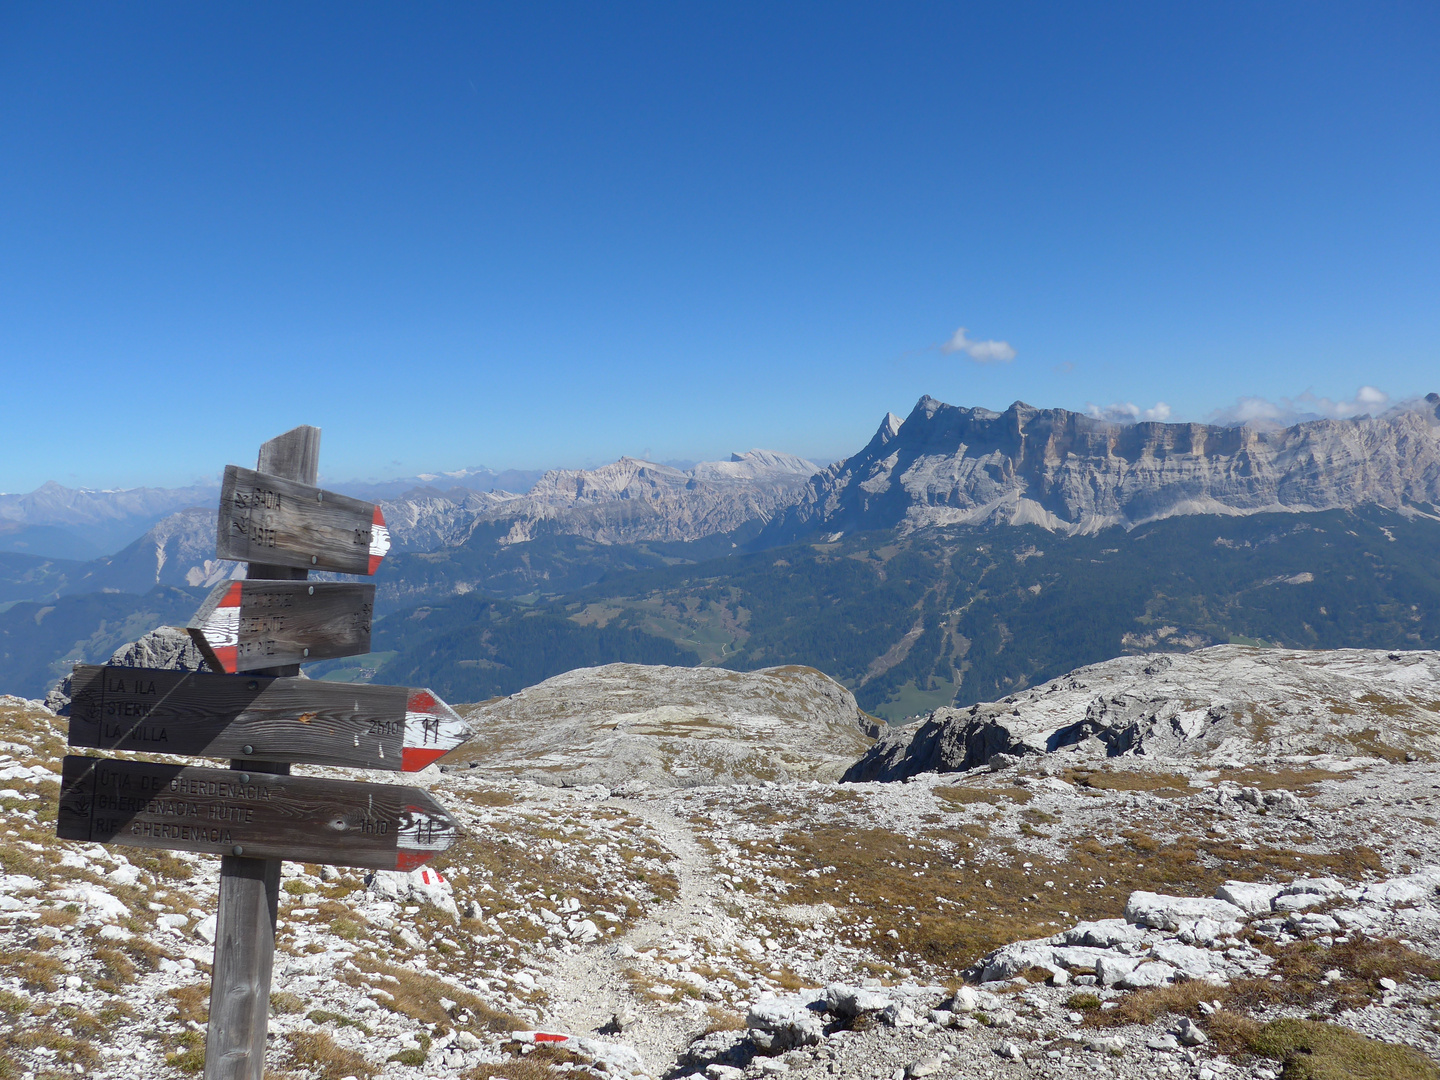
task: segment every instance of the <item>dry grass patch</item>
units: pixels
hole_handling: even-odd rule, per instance
[[[165,992],[165,996],[175,1003],[175,1011],[170,1019],[181,1024],[194,1023],[202,1025],[208,1023],[208,1009],[210,989],[207,983],[194,983],[172,988]]]
[[[1262,790],[1284,789],[1292,791],[1328,781],[1341,781],[1350,780],[1361,774],[1357,771],[1334,771],[1320,768],[1304,767],[1277,767],[1272,768],[1254,767],[1250,768],[1221,770],[1217,779],[1221,781],[1231,781],[1246,787],[1252,787]]]
[[[464,1080],[488,1080],[491,1076],[508,1080],[551,1080],[557,1074],[551,1070],[553,1066],[564,1065],[572,1066],[562,1074],[574,1080],[599,1080],[597,1073],[584,1067],[592,1063],[574,1052],[555,1046],[536,1046],[527,1053],[522,1053],[520,1045],[511,1043],[505,1046],[514,1056],[499,1064],[483,1064],[462,1075]]]
[[[67,1073],[74,1074],[78,1065],[88,1072],[97,1067],[101,1061],[99,1050],[88,1038],[79,1037],[52,1021],[38,1026],[0,1033],[0,1058],[16,1058],[26,1051],[32,1053],[38,1049],[48,1050],[47,1059]]]
[[[313,1024],[320,1025],[330,1023],[342,1027],[348,1026],[353,1027],[368,1036],[372,1034],[371,1029],[364,1023],[349,1016],[329,1010],[313,1010],[306,1014],[306,1019]]]
[[[989,951],[1012,941],[1046,936],[1082,920],[1115,917],[1132,891],[1140,890],[1206,897],[1227,880],[1285,879],[1304,872],[1361,881],[1384,872],[1378,854],[1363,846],[1320,855],[1261,845],[1244,848],[1229,840],[1133,830],[1120,837],[1096,837],[1074,845],[1060,861],[1015,849],[1006,839],[962,828],[934,829],[915,837],[836,824],[791,831],[742,850],[745,860],[775,880],[786,904],[831,904],[854,913],[836,932],[839,942],[861,948],[892,964],[924,967],[937,979],[964,970]],[[822,877],[808,877],[808,870],[825,867]]]
[[[1282,1062],[1284,1080],[1440,1080],[1440,1068],[1422,1053],[1408,1046],[1384,1043],[1338,1025],[1301,1019],[1282,1019],[1262,1024],[1247,1017],[1221,1011],[1210,1018],[1206,1028],[1216,1048],[1234,1054],[1247,1054]]]
[[[43,951],[25,948],[0,950],[0,970],[13,977],[19,978],[23,986],[29,990],[53,993],[58,989],[60,977],[67,973],[66,965]]]
[[[62,928],[72,926],[78,921],[79,913],[74,904],[61,907],[45,907],[40,910],[39,926],[54,928]]]
[[[502,790],[475,788],[465,788],[456,790],[461,798],[478,807],[491,808],[507,807],[513,805],[518,801],[512,793]]]
[[[348,1075],[370,1080],[381,1069],[357,1052],[340,1046],[330,1035],[322,1031],[309,1030],[293,1033],[288,1038],[290,1064],[310,1071],[321,1080],[341,1080]]]
[[[305,1010],[305,1001],[299,995],[286,991],[275,991],[270,994],[269,1001],[270,1009],[272,1014],[295,1014]]]
[[[1100,1010],[1098,998],[1094,1007],[1085,1010],[1087,1026],[1104,1027],[1133,1025],[1147,1026],[1168,1013],[1199,1017],[1198,1005],[1203,1002],[1224,1001],[1227,988],[1202,980],[1192,980],[1167,986],[1133,991],[1118,999],[1119,1003],[1116,1008]]]
[[[1132,1024],[1147,1025],[1167,1014],[1187,1015],[1196,1020],[1206,1020],[1198,1007],[1202,1003],[1218,1003],[1234,1017],[1279,1007],[1310,1010],[1326,1007],[1335,1012],[1364,1008],[1380,995],[1379,980],[1386,977],[1401,981],[1417,976],[1440,981],[1440,962],[1392,940],[1354,940],[1328,948],[1312,942],[1297,942],[1280,948],[1258,937],[1256,941],[1275,961],[1271,973],[1282,977],[1277,981],[1271,978],[1236,979],[1224,986],[1199,980],[1130,992],[1120,999],[1117,1008],[1099,1011],[1098,1000],[1088,1010],[1079,1004],[1071,1006],[1087,1012],[1086,1025],[1094,1027],[1109,1027]],[[1322,976],[1329,970],[1341,971],[1341,978],[1326,984]]]
[[[1164,797],[1177,797],[1193,793],[1187,777],[1178,774],[1136,770],[1128,770],[1106,767],[1098,769],[1069,769],[1064,772],[1063,779],[1080,787],[1094,790],[1113,791],[1146,792]]]
[[[1403,983],[1415,976],[1440,981],[1440,962],[1392,939],[1356,939],[1328,947],[1312,942],[1297,942],[1281,947],[1259,938],[1258,945],[1276,960],[1272,972],[1283,977],[1279,982],[1269,979],[1236,980],[1222,999],[1233,1007],[1248,1011],[1279,1005],[1313,1009],[1327,1002],[1332,1011],[1364,1008],[1381,995],[1379,981],[1386,977]],[[1326,971],[1339,970],[1342,978],[1327,984],[1321,981]]]
[[[958,805],[969,805],[979,803],[997,805],[1003,801],[1023,805],[1031,801],[1033,794],[1025,789],[1015,787],[987,788],[953,785],[955,786],[938,786],[932,789],[934,795],[944,801]]]
[[[739,1031],[747,1029],[746,1018],[738,1012],[715,1005],[709,1005],[706,1009],[706,1024],[702,1037],[725,1031]]]
[[[506,1032],[523,1028],[523,1022],[512,1015],[490,1007],[478,997],[436,977],[358,954],[352,960],[364,973],[384,977],[378,984],[392,997],[380,1001],[389,1009],[423,1023],[447,1026],[466,1026],[492,1032]],[[469,1011],[473,1018],[467,1025],[457,1025],[455,1019],[440,1003],[441,997],[456,1002],[455,1012]],[[355,972],[346,972],[345,980],[350,986],[363,987],[372,985]]]
[[[195,871],[188,861],[179,858],[164,850],[138,849],[127,849],[126,856],[131,863],[159,878],[175,882],[189,881],[194,875]]]

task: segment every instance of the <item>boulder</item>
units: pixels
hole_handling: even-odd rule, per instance
[[[1148,961],[1138,965],[1136,968],[1122,976],[1114,985],[1124,989],[1141,989],[1168,985],[1176,976],[1177,970],[1169,964],[1159,961]]]
[[[748,1009],[746,1021],[752,1038],[758,1048],[769,1054],[779,1054],[801,1046],[819,1044],[824,1038],[823,1022],[807,996],[764,996]]]
[[[1440,867],[1431,866],[1413,874],[1366,886],[1359,893],[1358,899],[1365,903],[1390,906],[1407,903],[1413,903],[1430,898],[1440,887]]]
[[[378,870],[373,872],[366,880],[368,894],[379,899],[400,903],[411,902],[429,904],[450,915],[458,921],[460,917],[450,882],[438,871],[426,868],[422,868],[411,872]]]
[[[1192,929],[1202,919],[1207,919],[1233,933],[1238,932],[1246,914],[1244,910],[1224,900],[1212,898],[1177,897],[1138,890],[1129,896],[1123,917],[1130,923],[1173,932]]]
[[[184,629],[166,626],[151,631],[135,641],[116,650],[105,663],[105,666],[130,667],[188,671],[207,671],[203,657]],[[67,715],[71,698],[72,677],[67,675],[49,691],[44,700],[44,706],[58,715]]]
[[[887,994],[876,990],[852,987],[841,984],[831,984],[824,989],[820,998],[826,1011],[842,1019],[852,1019],[865,1013],[879,1013],[894,1003],[894,999]]]
[[[1116,985],[1139,966],[1141,962],[1140,958],[1117,954],[1100,957],[1096,965],[1096,975],[1101,987],[1110,987]]]
[[[1284,886],[1277,884],[1250,883],[1230,881],[1216,889],[1215,897],[1240,908],[1248,914],[1265,914],[1271,912],[1274,899]]]
[[[1067,945],[1092,947],[1104,949],[1127,943],[1137,943],[1144,939],[1144,930],[1128,923],[1123,919],[1107,919],[1089,922],[1082,922],[1058,935]]]

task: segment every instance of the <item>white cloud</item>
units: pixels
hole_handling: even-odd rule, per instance
[[[1169,419],[1172,409],[1162,401],[1147,409],[1142,409],[1132,402],[1114,403],[1103,407],[1088,402],[1085,408],[1085,413],[1095,419],[1123,423],[1133,423],[1143,421],[1163,422]]]
[[[1308,390],[1294,398],[1283,397],[1277,402],[1258,397],[1240,397],[1233,406],[1216,410],[1207,418],[1210,423],[1261,427],[1280,426],[1317,419],[1347,419],[1367,414],[1374,415],[1384,412],[1393,404],[1387,393],[1374,386],[1367,385],[1359,388],[1353,399],[1340,401],[1318,396]]]
[[[978,363],[1008,363],[1016,357],[1016,350],[1007,342],[999,340],[974,341],[967,338],[967,328],[959,327],[949,340],[940,346],[941,352],[948,354],[963,352]]]

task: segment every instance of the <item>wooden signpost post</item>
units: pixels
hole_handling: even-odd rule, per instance
[[[76,665],[68,736],[73,747],[229,757],[229,770],[76,756],[64,758],[57,836],[68,839],[220,854],[221,876],[205,1068],[205,1080],[262,1080],[282,859],[392,870],[412,870],[453,844],[459,832],[452,816],[420,788],[289,776],[291,762],[415,772],[469,738],[466,722],[428,690],[299,680],[300,662],[368,653],[375,589],[370,584],[306,582],[308,569],[373,575],[390,544],[379,507],[316,488],[319,430],[302,426],[262,445],[256,471],[229,465],[225,472],[217,530],[217,556],[249,562],[246,580],[217,585],[187,628],[214,674]]]

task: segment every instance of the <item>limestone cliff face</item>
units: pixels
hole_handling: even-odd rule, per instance
[[[811,478],[797,501],[769,526],[776,539],[816,531],[839,532],[898,527],[907,531],[928,526],[984,523],[1031,524],[1069,533],[1092,532],[1113,525],[1129,527],[1176,515],[1314,511],[1370,504],[1434,514],[1440,499],[1440,395],[1430,394],[1422,408],[1351,420],[1320,420],[1273,431],[1194,424],[1142,423],[1123,426],[1060,409],[1039,409],[1017,402],[1003,413],[951,406],[924,396],[903,423],[890,414],[865,449]]]
[[[684,471],[628,457],[595,470],[556,470],[545,474],[526,496],[494,511],[492,519],[508,517],[515,521],[508,542],[524,542],[539,522],[554,521],[561,531],[602,543],[630,543],[646,541],[689,541],[768,521],[793,502],[819,467],[806,459],[771,451],[753,450],[724,462],[706,462]]]
[[[703,462],[688,471],[628,457],[593,470],[553,470],[545,473],[526,494],[416,489],[381,504],[400,550],[431,550],[462,545],[482,526],[489,526],[502,546],[528,542],[542,525],[599,543],[682,542],[728,532],[751,523],[763,524],[793,502],[818,466],[804,459],[773,451],[753,450],[721,462]]]

